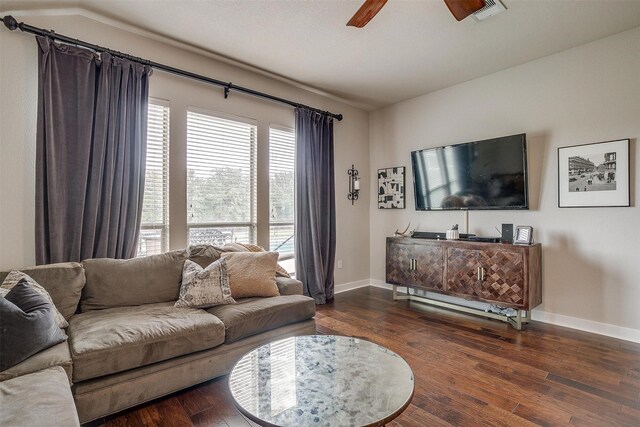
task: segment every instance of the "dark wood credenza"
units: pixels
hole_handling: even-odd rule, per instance
[[[411,299],[494,318],[508,322],[518,329],[530,319],[530,310],[542,303],[541,266],[541,244],[515,245],[496,243],[487,243],[452,240],[434,240],[399,237],[388,237],[386,244],[386,282],[393,285],[394,299]],[[427,297],[411,295],[408,288],[418,289],[512,308],[516,310],[517,315],[508,317],[446,302],[434,300]],[[407,296],[397,296],[397,286],[407,287]]]

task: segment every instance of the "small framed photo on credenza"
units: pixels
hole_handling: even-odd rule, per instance
[[[518,226],[517,225],[513,243],[517,245],[529,245],[533,243],[533,228],[530,226]]]
[[[569,207],[630,207],[630,175],[629,171],[630,159],[629,151],[630,139],[618,140],[558,148],[558,206],[562,208]]]

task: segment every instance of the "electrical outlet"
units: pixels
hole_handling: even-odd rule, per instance
[[[343,260],[337,260],[337,267],[338,269],[342,269],[343,267]]]

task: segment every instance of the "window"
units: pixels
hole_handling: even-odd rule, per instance
[[[141,226],[138,243],[138,256],[144,256],[162,253],[167,251],[169,246],[168,237],[169,222],[168,201],[169,141],[169,119],[170,109],[167,103],[157,100],[150,100],[148,111],[146,164],[144,193]]]
[[[280,259],[281,264],[290,272],[294,271],[294,212],[295,135],[294,131],[290,129],[270,127],[269,169],[270,189],[270,250],[277,251],[281,254]]]
[[[187,182],[188,234],[189,244],[214,244],[219,245],[231,242],[242,242],[255,243],[256,213],[256,160],[257,128],[255,123],[238,119],[231,119],[191,110],[187,113]]]

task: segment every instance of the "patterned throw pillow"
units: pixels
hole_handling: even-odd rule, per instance
[[[17,270],[11,270],[9,274],[8,274],[0,287],[0,297],[5,297],[8,292],[19,282],[23,280],[30,286],[34,288],[36,292],[43,296],[51,305],[53,307],[55,320],[58,326],[63,329],[68,327],[68,323],[62,314],[58,311],[49,294],[46,290],[27,274]]]
[[[190,260],[186,260],[183,267],[182,282],[179,297],[174,306],[179,307],[206,308],[224,304],[232,304],[236,301],[232,298],[227,271],[226,262],[223,258],[212,263],[205,268]]]

